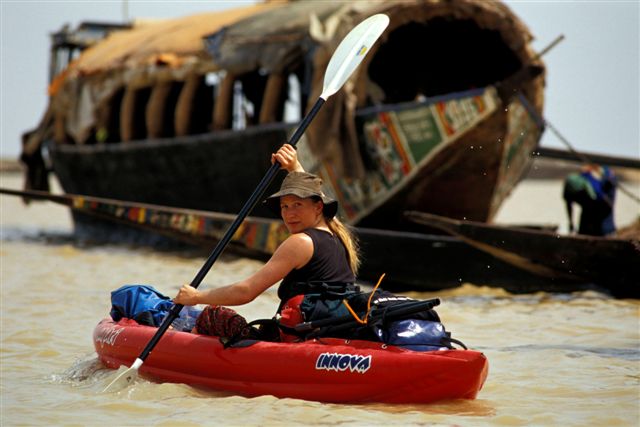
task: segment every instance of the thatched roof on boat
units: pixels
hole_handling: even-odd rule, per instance
[[[535,54],[529,45],[532,37],[525,25],[503,3],[480,0],[428,0],[424,1],[386,1],[330,2],[296,1],[283,8],[273,9],[247,18],[207,38],[207,46],[217,65],[238,74],[254,69],[261,69],[268,73],[280,72],[309,51],[316,71],[324,70],[334,50],[349,30],[367,17],[377,13],[387,13],[391,22],[381,41],[375,45],[363,65],[341,92],[335,96],[331,105],[316,119],[307,132],[308,139],[314,151],[338,166],[338,170],[358,176],[362,174],[363,166],[357,154],[354,120],[344,119],[354,115],[355,109],[369,102],[405,102],[415,99],[419,94],[431,96],[492,84],[507,78],[527,64],[535,61]],[[523,88],[534,105],[541,110],[543,82],[537,81],[528,84]],[[311,101],[321,92],[323,76],[322,71],[313,74]],[[433,23],[432,32],[418,27],[426,23]],[[483,50],[480,45],[487,42],[494,43]],[[460,26],[450,32],[442,28]],[[424,77],[415,77],[422,72]]]
[[[26,139],[25,153],[33,152],[43,139],[52,138],[66,142],[87,143],[99,127],[102,111],[118,91],[155,86],[177,81],[185,82],[195,73],[201,75],[210,71],[223,69],[230,77],[250,72],[272,75],[286,72],[304,62],[310,75],[307,102],[312,103],[320,92],[325,68],[335,48],[350,29],[372,14],[385,12],[391,19],[390,26],[342,91],[332,97],[307,132],[310,148],[335,162],[339,169],[358,175],[364,169],[361,161],[355,154],[357,146],[354,113],[357,108],[378,103],[397,103],[410,101],[421,95],[431,96],[491,85],[508,78],[531,62],[540,63],[529,45],[532,37],[525,25],[503,3],[480,0],[441,0],[329,2],[309,0],[275,1],[223,11],[150,23],[115,33],[85,51],[52,85],[50,106],[38,130]],[[525,82],[520,88],[540,112],[542,107],[544,82],[540,78]],[[226,118],[217,107],[218,121],[222,123]],[[260,120],[273,120],[273,115],[263,114]],[[171,88],[164,87],[164,99],[169,97]],[[221,129],[219,123],[213,123],[208,130]],[[147,111],[147,121],[154,111]]]
[[[260,67],[268,71],[279,69],[300,45],[302,40],[311,36],[315,41],[337,44],[348,31],[364,18],[375,13],[387,13],[393,18],[387,33],[409,22],[425,22],[438,16],[451,20],[473,20],[480,28],[498,31],[506,44],[523,62],[532,57],[527,45],[532,37],[519,19],[503,3],[478,0],[462,0],[454,2],[444,0],[385,2],[378,1],[338,2],[319,2],[311,0],[293,1],[274,1],[220,11],[156,21],[142,21],[131,29],[116,32],[86,51],[70,67],[65,79],[113,71],[119,69],[133,69],[158,64],[177,66],[192,58],[211,59],[204,48],[203,38],[216,33],[206,42],[217,67],[240,72]]]
[[[202,39],[213,32],[249,16],[261,13],[274,7],[275,3],[261,3],[255,5],[170,19],[137,22],[132,29],[115,32],[101,42],[86,50],[69,69],[77,76],[89,75],[121,69],[143,67],[159,63],[177,67],[192,58],[209,59],[204,49]]]
[[[310,34],[316,41],[336,46],[351,28],[367,17],[377,13],[387,13],[391,19],[387,34],[410,22],[426,22],[435,18],[442,18],[448,20],[473,20],[479,28],[499,32],[504,42],[524,62],[532,58],[532,53],[527,45],[533,39],[526,27],[503,3],[480,0],[460,0],[456,1],[442,0],[387,1],[323,2],[298,0],[291,2],[284,7],[271,9],[244,19],[209,38],[208,45],[217,64],[224,68],[242,71],[255,67],[263,68],[268,71],[277,70],[294,51],[299,48],[300,40]]]

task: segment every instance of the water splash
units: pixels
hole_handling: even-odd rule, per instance
[[[49,377],[49,382],[53,384],[67,385],[76,388],[85,389],[99,395],[109,383],[121,373],[129,368],[125,366],[121,366],[118,370],[108,369],[97,357],[93,352],[80,358],[76,359],[72,365],[63,372],[54,374]],[[113,394],[129,397],[135,392],[135,387],[138,383],[146,381],[136,379],[130,386]]]
[[[99,380],[101,376],[108,374],[107,369],[98,359],[94,352],[76,359],[72,365],[62,373],[55,373],[50,376],[50,382],[56,384],[62,384],[69,385],[73,387],[85,387],[90,386]]]

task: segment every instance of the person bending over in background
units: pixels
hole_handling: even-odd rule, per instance
[[[564,183],[563,195],[569,220],[569,231],[574,233],[573,214],[573,204],[577,203],[581,208],[580,219],[578,233],[589,235],[602,236],[610,234],[615,231],[613,216],[613,210],[615,197],[616,179],[612,171],[607,167],[591,164],[583,167],[580,173],[573,173],[567,176]]]

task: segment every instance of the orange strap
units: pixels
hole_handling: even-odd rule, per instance
[[[368,317],[371,311],[371,301],[374,294],[377,289],[381,283],[386,273],[383,273],[380,277],[369,298],[367,304],[367,311],[365,315],[365,320],[360,319],[356,312],[351,308],[346,299],[343,300],[343,303],[346,307],[350,313],[358,323],[363,324],[367,324]]]

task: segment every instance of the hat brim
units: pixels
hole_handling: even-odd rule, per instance
[[[320,196],[315,193],[306,191],[301,189],[288,189],[286,190],[282,190],[268,197],[264,202],[271,210],[279,215],[281,214],[280,203],[280,197],[287,195],[294,195],[301,198],[319,197],[323,203],[323,214],[325,218],[330,219],[334,217],[337,213],[338,207],[338,203],[337,201],[326,196]]]

